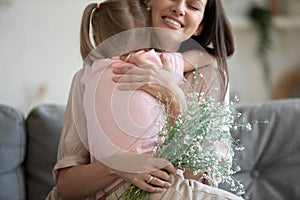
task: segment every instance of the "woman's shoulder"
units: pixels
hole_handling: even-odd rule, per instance
[[[205,51],[199,50],[188,50],[190,51],[183,52],[182,55],[186,60],[194,65],[198,65],[196,66],[200,67],[208,65],[213,65],[217,64],[217,60],[215,56]]]

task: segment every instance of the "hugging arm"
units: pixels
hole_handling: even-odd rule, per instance
[[[138,57],[138,55],[133,54],[126,61],[139,66],[137,67],[126,67],[113,70],[116,75],[113,79],[115,82],[122,83],[117,87],[122,90],[133,90],[137,89],[137,88],[150,94],[155,98],[158,98],[163,104],[168,103],[172,115],[176,116],[181,113],[182,109],[186,108],[185,96],[182,90],[178,85],[178,75],[172,70],[171,65],[169,60],[165,58],[164,54],[161,55],[162,66],[163,68],[152,64]]]

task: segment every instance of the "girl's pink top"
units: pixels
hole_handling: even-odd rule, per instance
[[[88,145],[91,157],[91,162],[95,162],[95,160],[102,161],[106,158],[117,154],[121,154],[127,152],[141,154],[153,154],[155,142],[157,141],[157,134],[161,129],[164,123],[164,110],[158,100],[147,93],[140,90],[134,90],[124,91],[117,88],[118,84],[111,80],[116,75],[112,72],[114,68],[121,68],[129,65],[117,57],[110,59],[103,59],[95,61],[91,66],[86,66],[81,80],[85,87],[83,102],[87,123],[88,131]],[[182,79],[183,71],[183,59],[180,53],[164,53],[166,57],[171,63],[173,69]],[[153,50],[147,52],[143,50],[136,53],[143,59],[157,65],[162,66],[160,55]],[[97,194],[97,199],[103,198],[107,192],[124,180],[119,179]]]

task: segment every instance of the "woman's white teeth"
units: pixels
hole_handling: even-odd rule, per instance
[[[164,20],[169,23],[170,23],[175,26],[180,27],[181,27],[181,24],[174,20],[169,18],[165,18]]]

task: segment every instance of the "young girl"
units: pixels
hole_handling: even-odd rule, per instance
[[[58,157],[59,162],[55,166],[55,172],[58,177],[58,187],[62,196],[75,195],[72,197],[83,197],[105,188],[120,177],[136,185],[149,192],[162,192],[161,187],[171,187],[166,183],[170,180],[170,176],[158,168],[156,173],[152,173],[149,180],[149,173],[131,173],[118,171],[108,167],[98,162],[89,165],[88,152],[84,149],[82,140],[79,138],[82,134],[76,134],[85,129],[86,125],[81,120],[82,126],[76,127],[76,112],[81,109],[80,104],[74,103],[76,97],[80,99],[83,95],[84,88],[79,81],[82,75],[82,70],[76,74],[72,87],[66,115],[66,120],[59,149],[61,150]],[[226,67],[226,59],[226,55],[230,55],[233,51],[230,34],[226,36],[226,42],[219,44],[220,40],[216,39],[218,34],[224,34],[217,31],[213,30],[214,25],[224,24],[224,15],[219,1],[180,1],[158,0],[146,1],[147,6],[151,8],[153,26],[162,27],[166,25],[173,28],[181,24],[183,31],[190,37],[192,32],[198,31],[202,17],[204,16],[204,25],[201,33],[208,33],[208,30],[212,32],[209,37],[202,35],[208,41],[198,40],[200,44],[204,42],[206,48],[212,40],[214,49],[211,51],[217,57],[218,67]],[[172,77],[164,70],[155,69],[156,76],[155,77],[161,81],[165,81],[164,84],[149,84],[143,89],[152,95],[154,89],[158,88],[162,90],[168,88],[166,96],[175,96],[175,100],[179,96],[178,87],[164,80],[172,80],[177,83],[173,78],[165,79],[167,76]],[[206,188],[193,181],[185,183],[188,185],[195,185],[191,191],[197,188],[204,195],[211,193],[214,196],[232,197],[228,193],[218,190],[212,190],[210,187]],[[218,12],[211,26],[207,21],[211,13],[217,10]],[[100,12],[102,8],[101,3],[98,7],[94,4],[91,12]],[[170,195],[170,192],[180,196],[177,189],[173,190],[169,188],[168,192],[163,195]],[[102,40],[97,40],[97,30],[93,30],[95,44]],[[174,174],[174,169],[170,164],[164,168]],[[146,68],[139,68],[143,71],[156,68],[153,64]],[[227,79],[226,70],[222,75],[225,84]],[[129,57],[130,62],[135,63],[134,59],[135,55]],[[118,68],[115,72],[122,73],[122,68]],[[193,24],[187,22],[194,22],[198,20],[198,25]],[[218,51],[225,48],[226,52]],[[178,180],[173,186],[177,187]],[[161,73],[166,77],[160,77]],[[176,95],[172,94],[175,90]],[[58,194],[54,191],[53,195]],[[164,58],[162,63],[165,64]],[[135,160],[127,160],[129,162]],[[142,83],[146,80],[141,80]],[[157,83],[157,80],[152,81]],[[75,104],[79,106],[74,107]],[[79,164],[86,164],[81,166]],[[229,27],[225,26],[225,29]],[[78,165],[77,167],[71,167]],[[67,184],[68,182],[73,184]],[[77,188],[76,190],[71,188]],[[161,193],[156,195],[162,195]]]

